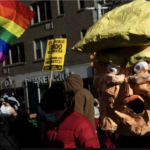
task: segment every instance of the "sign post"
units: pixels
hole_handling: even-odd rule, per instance
[[[53,71],[51,71],[50,75],[49,88],[50,88],[52,83]]]
[[[42,71],[46,71],[50,70],[51,71],[50,75],[49,88],[51,87],[52,81],[52,77],[53,71],[62,71],[63,69],[64,62],[66,51],[67,43],[67,39],[65,38],[55,38],[57,39],[48,40],[47,45],[47,47],[45,57],[44,63]]]

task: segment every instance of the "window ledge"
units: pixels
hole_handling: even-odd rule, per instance
[[[19,62],[21,63],[16,63],[4,66],[2,67],[5,68],[9,68],[17,66],[24,65],[27,63],[25,62]]]
[[[65,14],[61,14],[56,17],[59,18],[65,16]]]
[[[45,20],[47,21],[43,21],[38,23],[33,24],[29,27],[32,27],[30,28],[41,25],[46,23],[53,22],[53,20]]]
[[[44,58],[41,58],[36,60],[32,63],[34,63],[40,62],[44,61]]]
[[[85,9],[86,8],[81,8],[77,10],[77,13],[80,12],[84,11]]]

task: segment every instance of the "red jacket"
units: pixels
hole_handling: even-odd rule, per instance
[[[100,148],[100,144],[99,143],[98,138],[92,125],[90,121],[85,117],[79,113],[75,111],[73,111],[70,107],[61,118],[58,122],[54,123],[51,123],[49,121],[46,125],[45,133],[43,142],[45,147],[50,148]]]

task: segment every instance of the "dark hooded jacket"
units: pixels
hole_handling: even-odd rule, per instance
[[[13,134],[11,129],[10,128],[9,124],[5,121],[0,120],[0,150],[21,150],[20,146],[19,148],[19,144],[18,142],[14,136],[14,134]]]
[[[94,102],[93,98],[94,99],[91,93],[91,92],[84,88],[83,87],[83,81],[81,77],[79,75],[73,74],[74,75],[70,75],[64,82],[65,91],[68,92],[73,92],[74,94],[73,98],[70,100],[70,104],[72,108],[76,111],[80,113],[86,117],[90,120],[95,130],[94,112]]]

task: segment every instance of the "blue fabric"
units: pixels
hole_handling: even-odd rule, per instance
[[[3,98],[5,102],[10,104],[10,106],[14,108],[17,113],[20,113],[21,111],[21,107],[19,102],[12,96],[6,95],[6,93],[3,97]]]
[[[11,47],[11,45],[10,45],[1,39],[0,40],[0,52],[4,53],[3,54],[7,55]]]

